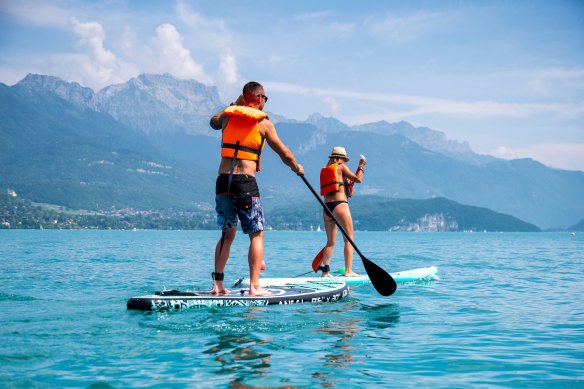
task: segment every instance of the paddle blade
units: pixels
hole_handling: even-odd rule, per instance
[[[312,264],[312,268],[315,273],[318,272],[318,267],[322,264],[323,260],[324,248],[320,251],[319,251],[313,260]]]
[[[397,285],[393,277],[383,269],[373,262],[369,260],[363,256],[361,256],[362,261],[367,274],[370,279],[372,284],[379,294],[385,296],[389,296],[393,294],[397,290]]]

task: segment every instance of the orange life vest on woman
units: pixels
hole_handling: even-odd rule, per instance
[[[320,194],[324,195],[340,190],[341,187],[344,187],[345,193],[348,198],[352,197],[353,191],[354,182],[348,179],[344,181],[342,179],[342,174],[338,170],[339,163],[334,163],[322,168],[320,174]]]
[[[258,125],[261,120],[267,117],[266,113],[255,108],[243,106],[230,106],[224,110],[224,114],[229,117],[228,123],[222,133],[221,156],[236,159],[257,161],[256,171],[260,171],[261,152],[264,146],[265,138],[260,134]]]

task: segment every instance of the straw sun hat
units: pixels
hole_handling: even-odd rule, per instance
[[[346,151],[344,147],[337,146],[332,149],[331,154],[329,157],[330,158],[342,158],[346,160],[347,161],[349,161],[349,157],[347,155]]]

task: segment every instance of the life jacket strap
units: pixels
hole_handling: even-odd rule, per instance
[[[236,161],[237,159],[237,155],[240,150],[246,152],[252,153],[257,155],[259,157],[256,161],[256,171],[260,170],[261,155],[265,140],[265,137],[262,136],[261,143],[258,149],[254,149],[246,146],[241,146],[239,140],[234,144],[226,143],[222,143],[221,148],[234,149],[234,154],[232,158],[232,161],[230,169],[227,191],[229,192],[231,184]]]
[[[345,185],[344,182],[330,182],[328,183],[327,183],[321,186],[321,190],[322,189],[328,186],[333,185]]]
[[[227,191],[228,193],[230,190],[231,184],[232,182],[233,174],[237,158],[237,155],[240,149],[239,141],[236,141],[236,143],[234,149],[235,149],[230,168],[229,176],[228,180]]]
[[[223,148],[239,150],[259,155],[261,154],[261,145],[259,150],[245,146],[241,146],[239,141],[236,141],[236,144],[226,143],[222,143],[221,146]],[[263,140],[265,139],[262,139],[262,146],[263,144]]]
[[[257,151],[258,158],[256,162],[256,171],[260,172],[261,158],[261,154],[264,146],[265,138],[263,135],[261,138],[262,139],[258,150]]]

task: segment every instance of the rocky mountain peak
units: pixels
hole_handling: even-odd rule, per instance
[[[425,127],[416,127],[409,123],[404,121],[394,123],[390,123],[383,121],[374,122],[351,127],[355,130],[364,131],[388,135],[397,134],[402,135],[428,149],[447,154],[453,154],[464,155],[464,154],[475,155],[467,142],[460,142],[447,139],[446,135],[442,132]]]
[[[217,87],[208,87],[195,80],[179,80],[168,74],[157,75],[153,74],[142,74],[123,84],[113,85],[102,89],[99,93],[99,98],[101,105],[108,106],[113,102],[124,104],[141,101],[153,101],[177,114],[199,114],[208,115],[213,109],[221,104]]]
[[[208,87],[195,80],[183,80],[175,78],[169,74],[143,74],[131,79],[125,83],[117,84],[106,87],[96,93],[92,89],[84,87],[75,82],[68,82],[53,76],[29,74],[26,78],[19,82],[15,87],[29,92],[36,92],[43,91],[53,93],[66,100],[83,106],[99,112],[109,114],[117,120],[129,126],[148,133],[185,131],[183,132],[195,132],[206,130],[206,122],[215,109],[222,104],[216,87]]]
[[[28,92],[43,91],[53,93],[66,100],[74,102],[85,106],[90,104],[95,94],[91,88],[81,86],[78,82],[68,82],[54,76],[35,74],[29,74],[22,80],[16,84],[16,88],[24,90]]]
[[[349,131],[350,127],[338,120],[332,117],[325,117],[318,113],[314,113],[308,117],[306,121],[307,123],[311,124],[320,129],[327,132],[332,132]]]

